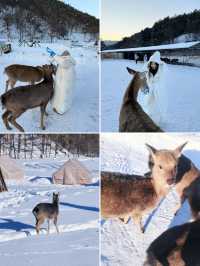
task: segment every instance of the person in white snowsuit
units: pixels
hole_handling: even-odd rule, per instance
[[[147,84],[149,88],[149,92],[145,93],[141,90],[139,91],[137,100],[138,102],[142,107],[145,112],[152,118],[155,123],[161,126],[163,123],[163,119],[166,114],[167,100],[167,95],[165,86],[166,66],[164,62],[160,59],[160,52],[156,51],[150,58],[149,61],[145,64],[144,71],[146,71]]]
[[[66,112],[71,108],[73,97],[73,93],[75,85],[75,65],[76,63],[68,51],[66,51],[62,53],[64,54],[54,56],[54,61],[58,64],[55,78],[54,83],[54,93],[51,104],[54,111],[60,114],[64,114]]]
[[[136,65],[139,59],[139,56],[136,52],[134,56],[134,58],[136,63]]]

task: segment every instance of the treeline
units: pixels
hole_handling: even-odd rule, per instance
[[[63,38],[69,35],[75,31],[81,31],[82,33],[86,33],[97,34],[99,30],[99,21],[94,17],[85,13],[81,12],[69,5],[57,0],[0,0],[0,18],[2,19],[3,23],[2,27],[6,32],[8,39],[11,37],[13,25],[16,28],[18,37],[21,40],[28,37],[31,39],[38,38],[42,38],[46,33],[51,39],[56,38]]]
[[[185,34],[191,34],[189,33],[200,34],[200,10],[195,10],[189,14],[185,14],[172,17],[167,17],[155,23],[152,28],[146,28],[140,32],[135,34],[130,37],[126,37],[121,41],[109,47],[114,49],[134,47],[156,45],[168,43],[174,43],[174,40],[179,36]]]
[[[98,157],[99,155],[99,135],[97,134],[61,134],[57,135],[50,135],[50,138],[56,143],[60,145],[67,150],[74,154],[86,155],[87,156],[93,156]]]
[[[89,134],[91,135],[83,134],[69,134],[64,135],[50,134],[2,134],[0,137],[0,156],[5,155],[9,156],[15,159],[22,159],[45,158],[55,158],[60,156],[60,155],[68,157],[72,154],[76,157],[83,155],[90,157],[99,157],[99,136],[96,134]]]

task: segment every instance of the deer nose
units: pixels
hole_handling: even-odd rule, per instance
[[[171,172],[171,176],[174,180],[176,176],[176,169],[173,169]]]

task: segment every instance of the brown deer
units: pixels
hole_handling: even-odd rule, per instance
[[[19,125],[15,120],[22,115],[26,111],[33,108],[40,107],[41,113],[41,119],[40,124],[42,129],[45,130],[44,121],[44,115],[47,115],[46,111],[46,107],[53,95],[54,90],[53,87],[53,74],[55,74],[55,70],[53,65],[43,65],[44,75],[44,80],[40,83],[33,85],[22,86],[14,88],[5,93],[1,96],[1,100],[2,106],[6,108],[6,110],[2,116],[3,121],[7,129],[10,130],[12,129],[9,124],[9,122],[16,127],[19,131],[24,132],[23,127]]]
[[[144,266],[193,266],[200,265],[200,255],[199,251],[200,241],[200,180],[199,171],[192,163],[188,158],[182,155],[180,158],[179,164],[177,168],[178,172],[177,176],[180,183],[178,183],[178,191],[183,201],[188,198],[193,218],[195,222],[183,224],[183,225],[174,227],[169,229],[159,236],[150,246],[147,251],[147,260]]]
[[[166,196],[172,184],[174,184],[177,170],[178,160],[181,155],[182,150],[185,145],[185,143],[174,150],[157,150],[149,145],[146,146],[149,150],[151,159],[151,175],[148,177],[124,174],[113,172],[102,172],[101,177],[101,213],[104,218],[119,218],[126,223],[131,216],[134,222],[140,225],[142,232],[144,232],[142,225],[142,218],[144,214],[154,209],[161,199]]]
[[[197,188],[195,187],[199,187],[199,182],[200,172],[199,170],[190,159],[183,155],[179,158],[179,160],[177,169],[176,182],[175,181],[176,185],[175,184],[176,191],[180,198],[180,202],[176,209],[176,214],[185,200],[188,198],[190,202],[191,199],[192,201],[192,196],[196,194],[197,194]]]
[[[48,224],[48,232],[49,234],[50,226],[50,220],[53,220],[55,226],[58,234],[59,232],[59,230],[57,224],[57,220],[59,213],[59,193],[53,193],[53,199],[52,203],[40,203],[35,206],[32,212],[36,219],[36,231],[38,235],[39,233],[40,227],[44,222],[47,218]]]
[[[119,132],[162,132],[162,128],[161,130],[153,121],[143,110],[139,103],[137,101],[137,97],[139,89],[148,91],[149,89],[147,84],[146,73],[147,72],[138,72],[132,69],[128,68],[127,67],[128,72],[132,75],[134,75],[134,76],[129,85],[124,95],[119,118]]]
[[[6,82],[6,87],[5,91],[7,92],[10,84],[11,89],[14,87],[17,81],[25,82],[29,82],[31,86],[32,85],[33,85],[37,82],[41,81],[44,77],[44,70],[42,66],[35,66],[37,67],[27,65],[13,64],[15,65],[11,65],[5,68],[4,73],[8,76],[8,80]]]

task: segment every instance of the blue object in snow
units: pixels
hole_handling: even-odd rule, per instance
[[[48,47],[46,49],[47,53],[49,53],[49,56],[53,57],[57,54],[55,52]]]

